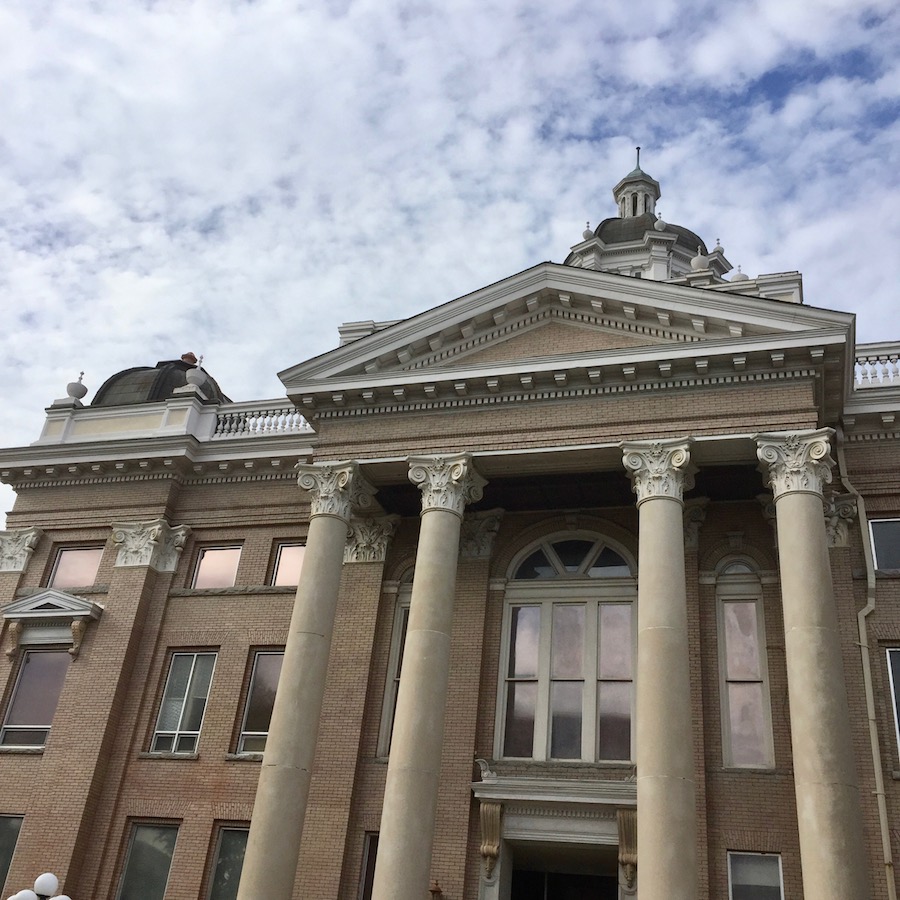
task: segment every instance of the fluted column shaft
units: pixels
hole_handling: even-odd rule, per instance
[[[286,899],[292,896],[317,738],[349,519],[354,506],[369,506],[374,490],[365,482],[354,462],[300,467],[299,485],[311,493],[311,514],[306,547],[256,795],[237,900]]]
[[[696,791],[693,750],[683,523],[683,490],[691,485],[689,443],[685,441],[623,443],[624,463],[631,474],[639,508],[638,634],[636,719],[638,888],[639,900],[697,900],[696,823]]]
[[[410,458],[410,479],[422,489],[423,507],[405,647],[392,736],[373,889],[373,900],[421,900],[428,895],[447,693],[455,585],[462,515],[465,504],[480,497],[484,481],[475,471],[469,456]]]
[[[775,498],[791,724],[792,749],[804,896],[818,900],[853,900],[871,896],[868,881],[861,811],[839,630],[828,554],[822,496],[824,483],[831,482],[830,429],[794,434],[757,435],[759,457],[765,467]]]

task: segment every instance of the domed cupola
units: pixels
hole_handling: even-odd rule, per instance
[[[655,215],[656,202],[661,196],[660,184],[640,168],[640,147],[636,147],[637,157],[635,168],[620,181],[613,189],[613,195],[619,211],[619,218],[625,218],[641,216],[647,214]]]

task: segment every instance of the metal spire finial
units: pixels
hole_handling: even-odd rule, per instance
[[[640,154],[641,148],[642,147],[638,146],[636,147],[637,157],[636,164],[636,168],[640,169]]]

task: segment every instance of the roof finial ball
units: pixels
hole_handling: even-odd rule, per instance
[[[590,228],[590,223],[588,220],[586,223],[586,227],[582,235],[584,240],[589,240],[594,237],[594,233]]]
[[[86,394],[88,389],[82,382],[84,373],[82,370],[79,374],[78,381],[67,383],[67,395],[74,400],[80,401]]]
[[[708,257],[704,255],[702,246],[698,246],[697,251],[697,255],[691,259],[690,264],[693,271],[701,271],[709,268],[709,261]]]

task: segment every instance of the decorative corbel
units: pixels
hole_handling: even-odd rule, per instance
[[[480,804],[480,819],[482,835],[480,850],[484,865],[486,879],[491,880],[500,851],[502,803],[482,800]]]
[[[83,639],[87,629],[87,620],[84,618],[74,618],[71,623],[71,629],[73,641],[72,646],[67,650],[74,660],[78,656]]]
[[[637,843],[636,810],[632,808],[618,808],[617,817],[619,844],[618,860],[627,889],[633,890],[636,884],[637,868]]]
[[[25,626],[21,620],[14,620],[9,622],[8,629],[9,642],[10,646],[6,653],[7,657],[11,658],[15,657],[18,653],[21,636]]]

